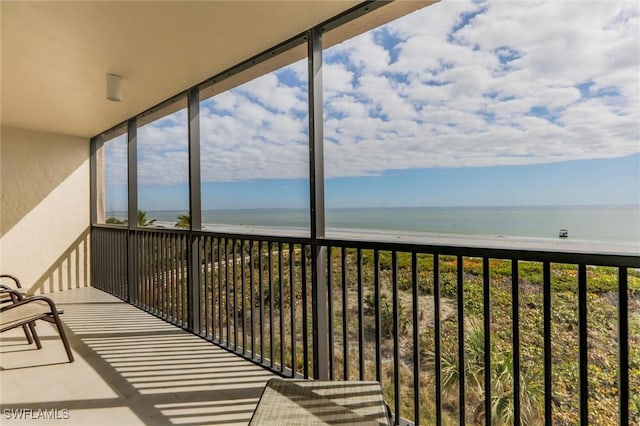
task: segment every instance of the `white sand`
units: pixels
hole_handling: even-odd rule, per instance
[[[581,240],[573,239],[524,237],[458,234],[363,230],[327,229],[326,238],[331,239],[384,242],[459,247],[530,250],[574,253],[607,254],[640,256],[640,243]],[[309,230],[301,228],[291,228],[217,224],[208,224],[204,226],[204,231],[233,234],[265,236],[309,237]],[[174,223],[157,222],[158,227],[174,228]]]

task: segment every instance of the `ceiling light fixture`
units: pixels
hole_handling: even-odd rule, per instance
[[[121,76],[114,74],[106,74],[106,96],[108,100],[117,102],[122,101],[122,91]]]

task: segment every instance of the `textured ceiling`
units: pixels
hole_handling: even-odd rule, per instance
[[[79,136],[90,137],[158,103],[163,100],[356,5],[358,1],[299,1],[279,1],[113,2],[90,2],[26,1],[1,3],[1,116],[3,125]],[[108,72],[122,75],[124,100],[118,103],[107,101],[105,95],[105,76]]]

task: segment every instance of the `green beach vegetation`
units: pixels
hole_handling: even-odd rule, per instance
[[[116,217],[110,217],[105,220],[105,223],[110,224],[123,225],[127,223],[127,221],[126,220],[122,220]]]
[[[175,227],[183,229],[189,229],[190,227],[190,215],[186,214],[182,214],[177,217],[177,221],[175,225]]]
[[[152,219],[148,218],[148,211],[138,210],[137,215],[137,226],[144,227],[154,225],[157,219]],[[113,217],[108,217],[105,221],[105,223],[110,224],[125,225],[129,222],[126,220],[120,219],[116,217],[112,216]]]
[[[146,211],[138,210],[137,215],[137,225],[143,227],[149,226],[153,225],[156,221],[156,219],[150,219],[147,217],[147,213]]]

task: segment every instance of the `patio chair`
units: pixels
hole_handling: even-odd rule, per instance
[[[12,275],[8,274],[0,274],[0,279],[9,279],[13,281],[13,287],[8,286],[4,284],[0,284],[0,290],[4,289],[7,290],[15,290],[21,293],[22,286],[18,278]],[[0,304],[18,302],[21,298],[16,297],[15,293],[6,291],[8,292],[0,292]],[[26,338],[29,344],[34,343],[27,325],[23,325],[22,327]]]
[[[4,300],[9,300],[0,304],[0,333],[19,327],[22,327],[30,344],[31,336],[35,342],[37,349],[41,349],[42,345],[35,329],[35,321],[40,320],[55,323],[60,337],[63,343],[69,362],[73,362],[74,358],[60,319],[59,314],[54,302],[50,299],[44,296],[34,296],[26,297],[18,291],[1,285],[0,294]],[[30,332],[27,331],[27,326]]]
[[[284,379],[274,378],[267,382],[256,408],[250,421],[250,425],[269,426],[305,425],[309,426],[322,425],[389,425],[393,424],[391,413],[383,398],[380,382],[354,381],[331,381]]]

